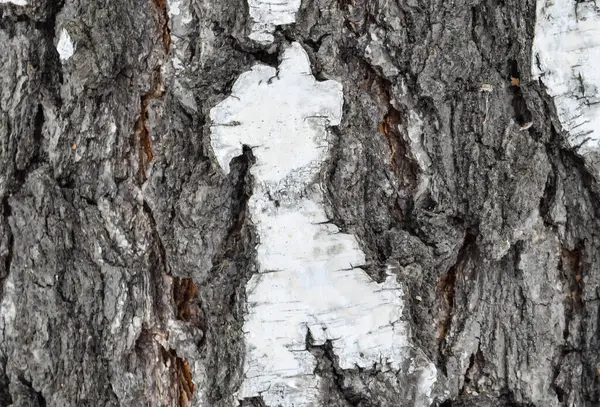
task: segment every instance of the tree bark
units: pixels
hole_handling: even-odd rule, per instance
[[[571,49],[553,59],[545,56],[554,48],[539,40],[544,28],[567,23],[541,17],[551,6],[543,0],[435,0],[304,0],[297,6],[289,0],[269,5],[260,0],[116,0],[110,1],[0,0],[0,198],[0,406],[341,406],[600,406],[599,312],[600,268],[600,169],[596,128],[577,134],[578,118],[594,124],[600,81],[593,84],[594,69],[579,63],[568,81],[548,67],[576,53]],[[271,338],[257,332],[267,315],[285,304],[271,299],[261,315],[257,286],[273,272],[292,276],[288,269],[269,270],[261,250],[269,245],[257,207],[261,193],[271,211],[294,210],[296,198],[322,203],[323,220],[313,224],[349,244],[364,264],[350,264],[338,285],[361,280],[344,300],[348,309],[364,304],[360,321],[368,321],[390,310],[399,314],[386,328],[398,335],[369,354],[360,322],[340,322],[344,338],[321,335],[306,321],[300,348],[292,348],[282,332],[292,318],[286,313]],[[291,201],[289,184],[263,185],[265,148],[276,152],[282,165],[301,156],[304,140],[311,131],[324,137],[322,161]],[[307,381],[259,368],[263,388],[253,388],[248,366],[273,359],[269,344],[259,358],[253,341],[287,347],[310,365]],[[219,108],[237,98],[268,120],[285,104],[290,108],[278,123],[281,133],[264,133],[254,122],[218,121]],[[325,103],[319,86],[339,86],[342,110],[327,115],[292,119],[294,112]],[[574,10],[573,23],[600,34],[600,13],[593,3],[559,0]],[[241,83],[260,70],[276,73],[260,86],[281,85],[277,94],[257,97]],[[315,90],[299,99],[292,73],[315,83]],[[339,314],[327,309],[314,318],[332,333]],[[600,60],[600,46],[592,37],[577,52]],[[307,72],[285,61],[292,49],[310,65]],[[365,305],[388,289],[399,303]],[[221,156],[218,134],[239,136]],[[564,105],[572,99],[579,102],[577,118]],[[295,242],[285,254],[294,262]],[[290,144],[275,151],[284,135]],[[314,259],[321,243],[314,234]],[[323,294],[336,302],[337,290]],[[313,278],[306,292],[319,288]],[[223,115],[240,113],[222,108]]]

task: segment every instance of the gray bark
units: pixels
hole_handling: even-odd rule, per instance
[[[599,406],[599,309],[600,219],[597,168],[566,147],[553,104],[540,82],[530,80],[535,2],[520,0],[476,0],[470,1],[304,0],[293,24],[276,28],[274,45],[262,48],[246,38],[250,25],[246,0],[192,0],[188,7],[193,20],[183,28],[170,20],[166,0],[63,1],[33,0],[26,6],[0,3],[0,170],[0,297],[6,306],[0,331],[0,406],[238,406],[235,393],[243,379],[245,284],[255,272],[256,233],[247,215],[247,201],[252,192],[252,145],[233,161],[228,176],[217,167],[209,147],[209,110],[229,95],[233,81],[256,62],[276,66],[280,50],[294,40],[308,52],[315,77],[340,81],[344,89],[344,113],[323,176],[333,223],[343,231],[357,236],[368,259],[367,274],[380,282],[389,263],[406,289],[405,317],[410,323],[412,340],[438,368],[434,404],[441,406]],[[327,406],[406,406],[414,404],[417,383],[410,375],[370,369],[341,370],[329,347],[306,345],[317,360]],[[56,46],[62,28],[67,29],[77,49],[69,60],[60,60]],[[411,113],[422,119],[418,141],[411,141]],[[238,402],[243,406],[264,406],[261,397]],[[171,59],[178,54],[184,69],[174,70]],[[518,128],[531,120],[534,126],[524,132]],[[482,84],[493,85],[493,92],[481,92]],[[511,86],[511,77],[520,78],[520,86]]]

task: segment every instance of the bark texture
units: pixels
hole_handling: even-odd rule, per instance
[[[26,4],[0,3],[0,311],[0,406],[62,407],[73,406],[266,406],[261,397],[236,399],[243,378],[246,284],[256,271],[257,233],[248,218],[247,202],[252,193],[252,145],[232,161],[227,176],[217,164],[210,146],[210,109],[229,96],[235,78],[258,62],[276,67],[283,48],[296,41],[308,52],[315,78],[340,81],[345,92],[341,124],[331,129],[334,140],[321,176],[330,220],[344,233],[356,235],[368,260],[363,270],[380,283],[391,268],[405,289],[404,312],[417,359],[434,363],[438,371],[431,403],[440,406],[595,406],[600,404],[600,242],[599,169],[593,159],[584,159],[571,151],[543,82],[530,80],[536,2],[524,0],[302,0],[295,23],[275,27],[273,44],[260,45],[247,37],[254,30],[246,0],[115,0],[109,1],[31,0]],[[317,346],[307,338],[306,347],[316,359],[324,406],[422,406],[417,380],[409,370],[389,371],[376,364],[371,368],[341,369],[330,342]],[[72,57],[58,44],[64,29],[75,47]]]

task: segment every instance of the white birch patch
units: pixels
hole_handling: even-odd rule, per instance
[[[296,14],[301,4],[301,0],[248,0],[250,18],[253,20],[252,31],[249,38],[261,44],[271,44],[274,40],[273,33],[275,30],[276,26],[294,23]]]
[[[63,28],[60,33],[59,40],[56,46],[59,56],[62,61],[66,61],[72,57],[74,53],[75,49],[74,50],[74,45],[68,32]]]
[[[25,6],[28,4],[26,0],[0,0],[0,4],[6,3],[10,3],[19,6]]]
[[[592,2],[578,2],[574,0],[537,0],[537,13],[532,60],[532,74],[535,79],[541,79],[549,94],[554,100],[558,116],[564,130],[568,132],[567,140],[572,148],[577,148],[581,154],[600,148],[600,68],[600,8]]]
[[[378,362],[399,370],[410,349],[407,326],[401,319],[403,304],[403,290],[391,272],[383,284],[375,283],[359,266],[365,263],[365,256],[353,235],[343,233],[327,220],[320,189],[314,187],[321,167],[328,153],[328,126],[339,124],[342,116],[343,95],[341,83],[333,81],[317,82],[311,73],[308,56],[298,43],[293,43],[284,53],[279,69],[259,64],[241,75],[233,86],[231,95],[211,110],[211,144],[219,165],[227,174],[231,159],[242,154],[242,144],[251,146],[256,160],[250,171],[254,177],[253,194],[248,203],[251,220],[258,234],[257,261],[260,270],[247,284],[247,310],[244,322],[246,349],[243,382],[238,394],[239,399],[261,396],[267,406],[320,406],[320,378],[314,374],[316,360],[306,347],[309,332],[313,345],[321,345],[330,340],[341,369],[370,368]],[[435,379],[435,369],[431,363],[423,371],[418,390],[428,399]]]

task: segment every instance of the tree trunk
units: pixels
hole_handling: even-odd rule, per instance
[[[0,406],[64,407],[71,406],[340,406],[600,406],[600,234],[600,90],[600,10],[593,1],[550,0],[435,0],[219,0],[0,0],[0,197]]]

